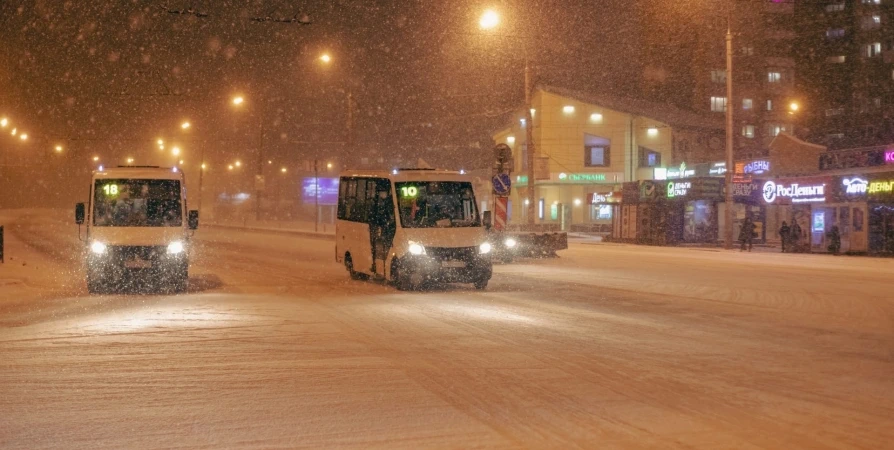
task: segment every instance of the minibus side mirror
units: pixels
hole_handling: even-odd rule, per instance
[[[75,220],[76,224],[80,225],[85,222],[85,203],[77,203],[75,210]]]
[[[188,212],[188,226],[190,230],[196,230],[199,225],[199,211],[193,210]]]

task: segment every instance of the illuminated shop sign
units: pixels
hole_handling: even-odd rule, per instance
[[[869,182],[863,178],[856,177],[852,178],[843,178],[842,183],[845,188],[845,193],[848,195],[863,195],[867,193],[867,189]]]
[[[742,173],[749,174],[762,174],[766,173],[770,171],[770,161],[764,160],[756,160],[744,164],[742,168]]]
[[[695,169],[691,169],[687,167],[686,163],[684,162],[677,168],[667,168],[666,175],[666,179],[674,179],[685,178],[690,177],[695,175]]]
[[[609,192],[607,193],[591,193],[591,201],[590,203],[595,205],[609,203],[615,203],[620,201],[621,193]]]
[[[680,196],[686,196],[688,192],[692,187],[692,183],[687,181],[688,182],[669,182],[667,186],[667,197],[672,198]]]
[[[890,193],[894,192],[894,181],[874,181],[869,184],[867,191],[870,194],[875,194]]]
[[[886,164],[894,164],[894,150],[886,150],[884,154],[884,160]]]
[[[708,176],[715,176],[724,175],[727,171],[725,162],[720,162],[718,163],[714,163],[709,169]]]
[[[774,203],[779,198],[788,198],[794,203],[817,202],[825,202],[825,184],[818,184],[802,185],[798,183],[784,184],[778,184],[773,181],[768,181],[763,184],[762,194],[763,198],[766,203]],[[891,186],[894,187],[894,182]]]

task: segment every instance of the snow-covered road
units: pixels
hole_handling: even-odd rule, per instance
[[[198,230],[190,294],[178,296],[135,294],[87,296],[77,260],[77,230],[56,213],[0,213],[7,226],[7,264],[0,266],[0,448],[141,448],[318,447],[665,448],[704,449],[739,448],[890,449],[894,438],[894,260],[642,247],[605,244],[573,244],[560,258],[499,266],[486,293],[459,286],[439,291],[404,293],[379,284],[351,281],[334,259],[330,240],[207,228]]]

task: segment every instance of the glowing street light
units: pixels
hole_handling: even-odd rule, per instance
[[[229,165],[228,166],[228,170],[232,171],[234,168],[235,167],[231,164]]]
[[[8,124],[8,120],[7,118],[3,118],[1,119],[0,120],[0,128],[5,128]]]
[[[332,169],[333,165],[332,163],[327,163],[327,169]]]
[[[55,148],[54,148],[57,153],[61,153],[63,151],[63,147],[60,145],[56,145]]]
[[[242,164],[240,160],[239,162],[238,159],[235,163],[236,168],[237,167],[241,167]]]
[[[14,136],[16,136],[18,132],[16,127],[11,130],[11,135]]]
[[[28,135],[24,133],[20,135],[20,139],[23,141],[26,141],[28,139]]]
[[[204,163],[201,164],[201,169],[204,170],[206,169],[206,164]]]
[[[184,160],[180,160],[178,164],[181,165],[185,164],[184,163]]]
[[[486,10],[481,17],[479,22],[480,28],[485,30],[492,29],[498,26],[500,20],[499,16],[495,11],[491,10]]]
[[[232,99],[233,106],[234,105],[240,105],[244,102],[244,98],[241,96],[237,96]]]
[[[181,152],[180,148],[175,146],[175,147],[172,148],[172,153],[174,156],[178,156]]]
[[[282,173],[287,173],[287,169],[286,167],[282,167],[281,170]]]
[[[132,164],[134,162],[134,158],[127,158],[127,160],[126,160],[128,164]]]
[[[94,156],[93,159],[94,162],[98,162],[100,160],[99,156]]]
[[[789,106],[790,110],[794,112],[799,110],[799,104],[796,102],[792,102]]]
[[[181,128],[185,130],[190,128],[191,126],[190,122],[186,121],[181,124]]]
[[[332,59],[330,55],[327,53],[325,53],[320,56],[320,60],[324,63],[330,63]]]

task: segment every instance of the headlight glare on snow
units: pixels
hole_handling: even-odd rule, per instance
[[[168,245],[167,250],[168,254],[179,254],[183,252],[184,250],[184,244],[180,241],[176,241],[172,242]]]
[[[91,244],[90,248],[93,253],[97,255],[101,255],[105,253],[107,250],[107,246],[103,243],[98,241],[95,241]]]
[[[507,238],[504,242],[505,247],[510,249],[515,247],[517,245],[517,241],[515,239],[511,238]]]
[[[479,248],[480,254],[486,254],[490,253],[492,249],[492,245],[489,242],[485,242],[481,244]]]
[[[408,250],[410,254],[415,255],[420,255],[425,254],[425,250],[423,246],[420,244],[414,242],[410,242],[409,245]]]

